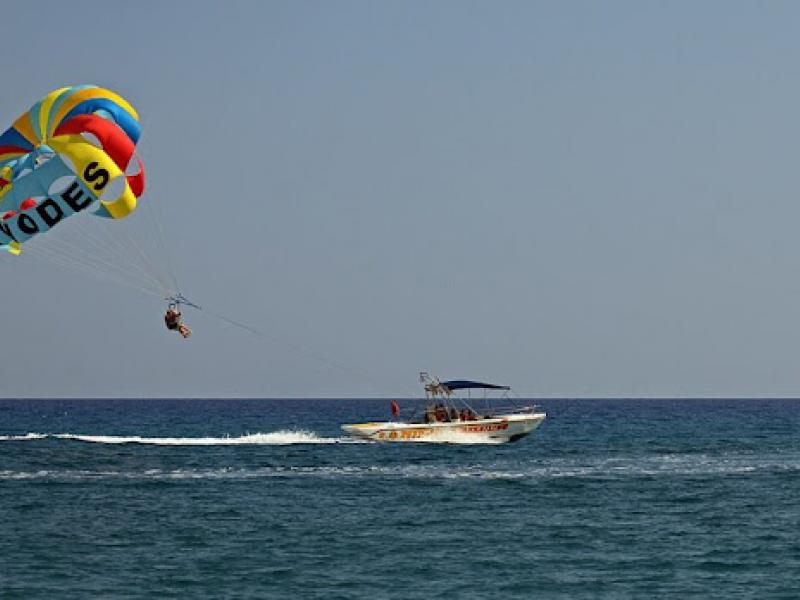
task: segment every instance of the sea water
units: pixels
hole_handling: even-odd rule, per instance
[[[339,424],[390,417],[387,400],[182,400],[0,400],[0,598],[627,598],[800,598],[800,400],[539,400],[549,417],[533,435],[511,445],[379,444],[343,437]]]

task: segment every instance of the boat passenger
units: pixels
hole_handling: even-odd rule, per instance
[[[447,419],[447,412],[445,406],[439,402],[436,407],[435,413],[435,417],[437,421],[441,422],[445,422]]]
[[[435,422],[435,410],[433,405],[429,405],[426,407],[425,418],[425,423],[430,423]]]
[[[457,410],[455,407],[451,407],[450,410],[450,421],[455,421],[459,420],[459,415]]]

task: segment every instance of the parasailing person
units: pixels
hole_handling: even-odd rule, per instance
[[[178,304],[170,303],[164,316],[165,325],[167,329],[177,331],[184,339],[189,338],[192,334],[191,330],[183,321],[181,312]]]

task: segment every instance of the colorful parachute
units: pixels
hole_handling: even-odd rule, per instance
[[[0,248],[19,255],[22,243],[54,227],[66,217],[87,210],[97,216],[118,219],[124,218],[136,208],[137,199],[144,191],[144,167],[134,151],[141,132],[136,111],[125,99],[111,91],[94,86],[84,85],[54,90],[15,121],[13,126],[0,135]]]

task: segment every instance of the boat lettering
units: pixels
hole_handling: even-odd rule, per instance
[[[482,425],[474,425],[466,426],[462,427],[462,431],[473,433],[488,432],[495,431],[499,431],[508,429],[508,422],[502,422],[502,423]]]
[[[404,430],[402,433],[402,439],[416,439],[432,433],[432,429],[426,429],[423,428],[419,429],[414,429]]]

